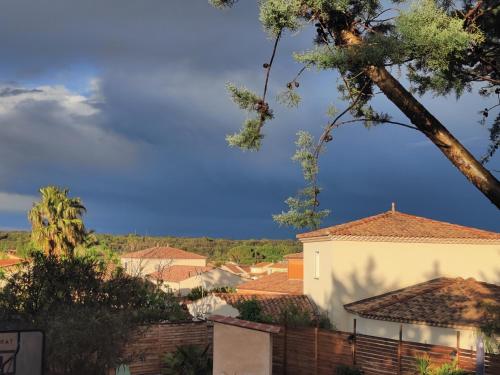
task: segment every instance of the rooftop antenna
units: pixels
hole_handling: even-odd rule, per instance
[[[391,212],[394,212],[392,213],[396,212],[396,206],[395,202],[392,202],[391,207]]]

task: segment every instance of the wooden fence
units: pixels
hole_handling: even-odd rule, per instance
[[[423,344],[399,340],[395,340],[346,332],[332,331],[315,328],[283,328],[281,332],[273,336],[273,374],[304,375],[335,375],[338,365],[358,366],[367,375],[416,375],[415,357],[427,353],[432,362],[437,364],[448,363],[455,357],[458,359],[460,367],[469,371],[474,371],[476,358],[473,351],[443,346]],[[213,326],[205,322],[187,322],[151,325],[140,330],[125,350],[132,375],[155,375],[161,372],[162,360],[166,353],[175,351],[178,346],[191,344],[201,346],[212,345],[213,335]],[[500,375],[500,355],[486,355],[486,375]]]
[[[288,328],[273,337],[273,374],[306,375],[334,375],[339,365],[357,366],[367,375],[416,375],[415,357],[427,354],[433,363],[438,364],[449,363],[456,357],[461,368],[471,372],[475,370],[476,357],[473,351],[443,346],[423,344],[344,332],[323,330],[315,328]],[[486,375],[500,375],[500,356],[486,354]]]
[[[178,346],[187,345],[198,345],[202,347],[212,344],[213,330],[212,325],[205,322],[187,322],[183,323],[171,323],[159,324],[142,327],[130,342],[126,348],[124,354],[132,375],[155,375],[160,374],[162,366],[162,361],[166,353],[175,351]]]

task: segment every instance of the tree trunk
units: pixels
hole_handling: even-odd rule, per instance
[[[365,69],[365,73],[396,106],[408,117],[411,122],[431,140],[462,174],[484,194],[496,207],[500,209],[500,182],[480,163],[475,158],[430,112],[383,67],[370,66]],[[361,39],[355,34],[345,30],[342,34],[342,39],[345,45],[353,45],[361,43]]]

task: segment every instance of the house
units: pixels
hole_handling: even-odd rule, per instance
[[[254,275],[258,275],[265,274],[269,273],[269,268],[274,264],[271,262],[260,262],[250,266],[250,273]]]
[[[143,276],[160,271],[165,268],[179,265],[184,266],[203,267],[207,267],[207,257],[194,253],[167,246],[165,247],[155,247],[133,252],[122,254],[121,259],[121,265],[128,274],[135,276]]]
[[[298,253],[287,254],[284,258],[287,263],[287,267],[288,275],[289,279],[294,279],[303,280],[303,252]]]
[[[276,320],[278,320],[282,313],[291,306],[297,307],[301,311],[307,313],[313,320],[317,315],[317,309],[309,298],[303,295],[279,295],[251,294],[221,293],[214,293],[187,304],[187,308],[192,316],[197,319],[205,319],[209,316],[214,314],[224,316],[235,317],[239,317],[238,305],[242,302],[253,300],[257,301],[261,309],[262,314]]]
[[[268,273],[283,272],[288,272],[288,263],[286,262],[278,262],[270,265],[267,269],[268,269]]]
[[[404,288],[344,305],[345,310],[356,319],[357,332],[373,336],[380,336],[398,339],[400,329],[403,340],[417,342],[429,343],[475,350],[478,329],[489,321],[490,317],[482,306],[490,305],[500,309],[500,286],[478,281],[474,279],[452,278],[441,277]]]
[[[321,310],[328,313],[329,317],[339,330],[352,332],[353,326],[352,313],[344,309],[344,305],[441,277],[454,277],[473,278],[479,281],[499,285],[500,271],[500,234],[398,212],[393,205],[392,210],[377,215],[346,223],[301,234],[296,237],[302,242],[304,255],[303,290]]]
[[[289,279],[288,273],[281,272],[278,272],[263,276],[257,279],[248,281],[237,286],[237,293],[242,294],[264,294],[281,295],[286,294],[295,295],[299,295],[303,294],[303,281],[299,279]]]
[[[173,265],[165,267],[160,270],[147,275],[148,279],[160,285],[167,290],[183,296],[188,295],[192,288],[201,287],[208,290],[218,287],[235,287],[245,281],[242,277],[222,269],[208,266]]]
[[[248,266],[240,265],[236,263],[232,262],[226,262],[225,264],[221,265],[221,269],[228,271],[235,274],[236,275],[246,278],[250,278],[250,267]]]

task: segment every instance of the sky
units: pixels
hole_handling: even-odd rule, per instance
[[[70,195],[81,197],[88,211],[85,217],[86,226],[102,233],[249,238],[292,238],[298,231],[276,225],[271,216],[287,209],[283,201],[304,186],[299,166],[291,161],[297,131],[304,129],[318,136],[327,122],[327,106],[334,104],[338,109],[345,107],[336,90],[338,76],[333,72],[308,71],[300,78],[301,105],[296,109],[283,108],[273,100],[301,67],[292,58],[293,51],[304,51],[312,45],[310,31],[286,36],[280,45],[270,80],[271,105],[277,118],[266,124],[261,152],[245,152],[227,147],[225,136],[236,131],[246,117],[228,98],[225,86],[228,81],[262,91],[264,76],[262,64],[268,60],[273,45],[258,22],[256,1],[242,1],[231,11],[214,10],[206,0],[85,0],[20,0],[3,2],[0,14],[0,172],[0,229],[29,229],[26,213],[37,198],[39,188],[50,184],[70,188]],[[333,211],[323,224],[333,225],[389,210],[393,201],[399,211],[484,229],[500,231],[499,211],[475,189],[424,136],[414,130],[388,125],[367,129],[360,125],[353,125],[337,130],[320,161],[321,207]],[[419,99],[478,157],[487,149],[488,130],[479,124],[478,111],[487,105],[473,93],[457,98],[428,96]],[[373,103],[377,110],[389,113],[395,121],[408,121],[385,97],[378,95]],[[490,168],[500,169],[499,156],[490,161]]]

